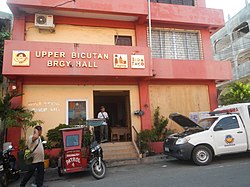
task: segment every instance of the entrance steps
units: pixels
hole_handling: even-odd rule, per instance
[[[103,150],[103,154],[104,158],[103,158],[107,165],[107,167],[111,167],[118,166],[135,164],[139,164],[140,162],[139,156],[132,142],[114,142],[110,143],[102,143],[101,146]]]

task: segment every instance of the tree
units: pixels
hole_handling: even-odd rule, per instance
[[[22,95],[21,93],[11,92],[13,93],[7,93],[5,97],[1,99],[0,104],[0,116],[1,120],[0,127],[0,147],[1,145],[0,149],[2,149],[2,146],[5,140],[5,136],[6,128],[11,127],[21,127],[24,133],[24,140],[26,140],[26,137],[27,131],[30,127],[34,127],[38,124],[44,123],[40,120],[33,120],[34,113],[35,112],[28,109],[21,107],[12,108],[11,105],[11,100],[16,97],[18,97]]]
[[[250,83],[249,83],[233,82],[235,83],[231,83],[228,87],[223,90],[221,95],[219,97],[219,102],[221,105],[225,105],[239,103],[243,103],[250,102]]]
[[[4,27],[2,30],[1,28],[0,35],[0,70],[1,72],[0,77],[0,81],[1,83],[3,79],[2,72],[3,59],[4,47],[4,41],[10,39],[10,33],[8,31],[4,31],[6,30]]]
[[[24,140],[28,139],[27,138],[27,130],[31,127],[35,127],[36,125],[40,125],[44,122],[40,120],[33,120],[33,117],[35,112],[31,110],[23,108],[17,108],[13,110],[10,110],[5,120],[5,125],[8,127],[21,127],[24,133]]]
[[[19,108],[14,108],[16,109],[11,108],[11,100],[15,97],[21,96],[23,94],[19,94],[15,92],[11,93],[8,93],[4,96],[6,97],[1,98],[0,103],[0,150],[2,150],[2,147],[5,140],[5,136],[6,126],[5,121],[9,114],[12,110],[19,110]]]

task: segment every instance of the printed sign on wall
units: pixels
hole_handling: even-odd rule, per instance
[[[12,66],[30,66],[30,51],[23,51],[17,50],[13,50],[12,55]]]
[[[144,69],[145,68],[145,64],[144,55],[131,55],[131,68],[136,68],[136,69],[140,68]]]
[[[127,54],[114,54],[113,57],[113,64],[114,68],[128,68],[128,61]]]

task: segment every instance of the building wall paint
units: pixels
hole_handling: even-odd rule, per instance
[[[40,30],[40,32],[39,33],[39,29],[35,27],[33,23],[26,23],[26,33],[25,40],[28,41],[37,41],[52,42],[50,41],[57,42],[71,43],[92,44],[93,44],[115,45],[115,42],[114,35],[132,36],[132,45],[134,46],[136,45],[135,38],[135,30],[131,29],[118,29],[112,28],[94,27],[82,26],[78,26],[59,24],[56,25],[54,34],[53,32],[52,34],[49,30]]]
[[[204,85],[149,85],[150,100],[151,114],[151,119],[153,119],[153,114],[158,105],[160,108],[160,114],[166,117],[168,117],[170,113],[177,112],[182,114],[188,116],[190,112],[205,111],[210,111],[210,107],[208,91],[208,86]],[[176,125],[173,121],[169,120],[168,128],[175,130],[181,131],[183,129],[178,125]]]
[[[138,86],[130,86],[106,85],[72,85],[74,86],[68,85],[23,85],[23,101],[22,106],[23,106],[29,109],[35,109],[35,114],[34,119],[44,120],[43,128],[44,126],[43,135],[47,136],[46,135],[48,130],[57,126],[61,123],[65,124],[67,119],[66,118],[66,100],[87,100],[87,115],[88,119],[94,118],[93,97],[93,91],[100,90],[110,90],[108,91],[117,90],[128,90],[130,93],[130,103],[131,119],[131,123],[137,130],[141,130],[141,124],[139,116],[134,116],[132,113],[140,108],[138,90]],[[29,133],[32,133],[31,129]]]

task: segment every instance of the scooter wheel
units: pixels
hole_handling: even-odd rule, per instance
[[[8,180],[6,174],[7,173],[3,173],[3,174],[0,179],[0,187],[7,187],[8,185]]]
[[[15,181],[19,179],[20,177],[20,173],[17,173],[15,176]]]
[[[103,161],[102,160],[99,167],[99,162],[98,160],[94,160],[91,165],[91,172],[94,178],[99,179],[100,179],[104,178],[106,171],[106,167]]]

